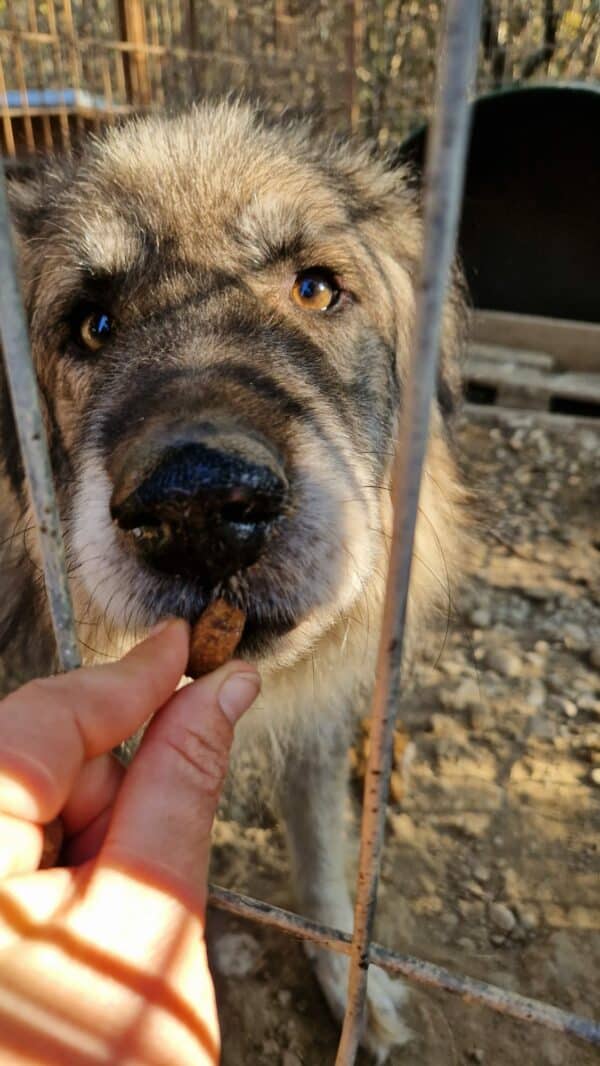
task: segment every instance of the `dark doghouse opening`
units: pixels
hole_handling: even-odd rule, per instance
[[[600,90],[591,87],[556,85],[504,91],[478,100],[474,108],[459,245],[474,308],[600,323],[600,288],[598,274],[598,254],[600,247]],[[421,129],[400,148],[396,160],[412,163],[418,179],[423,163],[426,131]]]
[[[566,397],[554,396],[550,398],[549,408],[550,412],[568,414],[585,417],[600,418],[600,402],[586,401]]]
[[[465,399],[469,402],[484,405],[494,405],[496,402],[498,389],[494,386],[486,385],[471,381],[466,381],[464,389]]]

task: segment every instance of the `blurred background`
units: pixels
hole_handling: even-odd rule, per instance
[[[4,153],[10,157],[65,144],[82,129],[132,111],[181,106],[207,95],[241,89],[260,96],[275,112],[289,108],[317,114],[324,125],[376,137],[381,145],[396,144],[430,116],[436,45],[443,5],[439,0],[262,0],[256,3],[215,0],[0,0],[0,96]],[[597,0],[485,0],[477,90],[484,92],[508,86],[556,80],[591,81],[600,74],[600,5]]]

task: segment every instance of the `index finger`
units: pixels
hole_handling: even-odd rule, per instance
[[[0,811],[36,822],[49,822],[60,812],[84,761],[109,750],[134,733],[171,695],[183,673],[188,655],[189,629],[182,620],[171,620],[117,662],[81,669],[68,674],[30,682],[0,703]]]

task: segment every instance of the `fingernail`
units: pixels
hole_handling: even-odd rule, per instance
[[[218,693],[218,702],[223,712],[233,726],[242,714],[248,709],[258,694],[260,687],[260,676],[255,673],[237,673],[231,675],[225,680]]]

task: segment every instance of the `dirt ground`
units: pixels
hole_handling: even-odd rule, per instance
[[[430,662],[419,666],[416,689],[402,710],[398,747],[405,755],[395,774],[389,810],[376,931],[380,943],[590,1017],[600,1016],[600,863],[598,843],[600,816],[600,436],[597,430],[560,425],[550,430],[524,415],[522,429],[496,421],[462,426],[459,441],[467,480],[479,497],[479,539],[467,584],[459,590],[450,632],[437,636]],[[321,996],[299,942],[216,913],[212,922],[225,946],[219,953],[217,979],[224,1038],[223,1066],[323,1066],[334,1061],[338,1033]],[[589,1066],[600,1061],[600,1051],[535,1026],[518,1023],[444,994],[414,989],[409,1019],[418,1039],[391,1057],[392,1066],[538,1066]],[[213,881],[293,909],[282,833],[269,811],[247,813],[236,807],[217,827]],[[349,855],[349,873],[354,871],[364,736],[351,754],[353,788],[348,820],[354,842]]]

